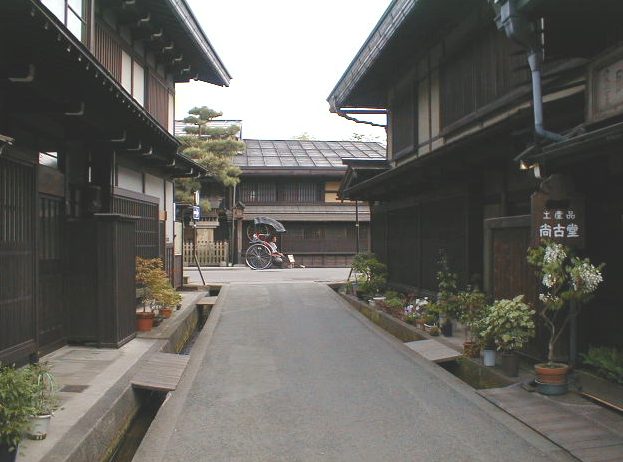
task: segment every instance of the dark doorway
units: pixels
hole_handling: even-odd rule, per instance
[[[66,317],[63,293],[62,250],[63,223],[64,219],[63,209],[64,203],[63,198],[44,195],[39,196],[39,288],[38,292],[39,346],[41,353],[45,354],[63,345],[66,341],[66,335],[64,321]]]

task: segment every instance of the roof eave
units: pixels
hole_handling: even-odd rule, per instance
[[[402,25],[407,16],[412,12],[419,0],[394,0],[387,9],[377,24],[347,68],[327,99],[329,103],[331,112],[337,112],[340,108],[348,106],[347,101],[353,90],[366,74],[384,51],[386,47],[396,32]]]
[[[202,60],[211,67],[215,74],[216,79],[211,79],[204,75],[199,74],[199,79],[211,83],[222,86],[229,86],[231,76],[227,70],[202,29],[192,11],[185,0],[167,0],[172,9],[176,14],[181,24],[183,24],[187,32],[194,41],[197,49],[201,55]]]

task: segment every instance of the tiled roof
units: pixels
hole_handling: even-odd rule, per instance
[[[234,157],[234,163],[243,168],[304,168],[308,169],[319,168],[345,168],[340,158],[384,159],[386,155],[386,150],[384,146],[375,142],[344,141],[286,140],[267,140],[245,139],[246,151]]]

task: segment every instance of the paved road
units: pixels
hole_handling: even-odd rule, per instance
[[[135,461],[493,461],[524,461],[569,460],[557,448],[488,403],[467,386],[435,365],[429,363],[361,318],[325,285],[313,283],[281,283],[243,284],[239,283],[225,288],[191,355],[191,363],[176,393],[162,408],[137,454]]]
[[[254,271],[247,267],[242,267],[220,268],[211,267],[209,268],[203,268],[202,271],[206,284],[215,283],[246,282],[286,282],[321,281],[326,282],[345,281],[348,277],[350,270],[349,268],[304,268],[282,269],[273,269]],[[189,276],[189,281],[193,283],[201,283],[201,279],[199,273],[196,269],[186,268],[183,274]]]

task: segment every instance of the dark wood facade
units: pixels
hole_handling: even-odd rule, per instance
[[[487,1],[424,1],[396,24],[388,13],[376,28],[397,28],[394,37],[372,36],[350,66],[328,99],[334,111],[355,106],[388,109],[388,167],[358,181],[351,178],[340,187],[343,197],[371,201],[372,250],[388,264],[391,284],[430,294],[438,292],[435,276],[439,251],[447,253],[451,269],[459,273],[461,285],[476,284],[497,299],[523,294],[530,303],[538,303],[538,283],[524,257],[532,239],[530,198],[545,178],[554,173],[564,174],[587,200],[587,246],[580,252],[596,262],[606,262],[605,283],[578,322],[580,352],[590,345],[621,345],[623,340],[614,326],[621,322],[621,292],[616,283],[622,277],[620,256],[623,243],[621,179],[623,171],[620,160],[613,153],[620,148],[617,127],[623,117],[615,110],[597,124],[589,119],[591,69],[600,61],[616,70],[621,57],[604,58],[620,39],[620,28],[615,25],[623,16],[622,6],[607,0],[598,4],[574,3],[563,19],[552,2],[525,2],[525,13],[540,32],[545,58],[543,77],[546,128],[565,134],[562,144],[536,138],[533,133],[532,90],[526,52],[495,28],[495,13]],[[525,352],[535,357],[544,357],[544,335],[541,328],[536,339]],[[608,86],[600,67],[607,93],[601,100],[616,102],[617,85]],[[609,18],[603,26],[587,19],[605,15]],[[565,344],[558,353],[562,359],[569,353]]]
[[[21,363],[73,341],[115,348],[133,338],[135,331],[135,255],[165,259],[173,280],[181,279],[181,261],[177,269],[174,256],[168,258],[165,229],[167,201],[172,203],[172,191],[167,194],[167,182],[178,176],[196,175],[205,171],[193,162],[177,154],[178,142],[167,129],[173,85],[194,76],[226,86],[229,76],[215,54],[211,57],[192,40],[204,41],[196,24],[181,25],[186,20],[164,10],[171,6],[166,2],[136,1],[122,11],[119,2],[91,0],[63,3],[32,0],[9,0],[1,3],[0,60],[0,362]],[[118,187],[122,168],[131,167],[143,178],[142,186],[131,191]],[[158,41],[162,39],[183,43],[185,58],[161,52]],[[127,87],[127,58],[143,65],[143,72],[133,65],[132,76],[145,79]],[[156,8],[139,30],[132,25],[151,8]],[[167,96],[149,78],[151,71],[166,88]],[[154,183],[163,185],[157,198],[149,194]],[[156,30],[160,36],[148,41]]]

